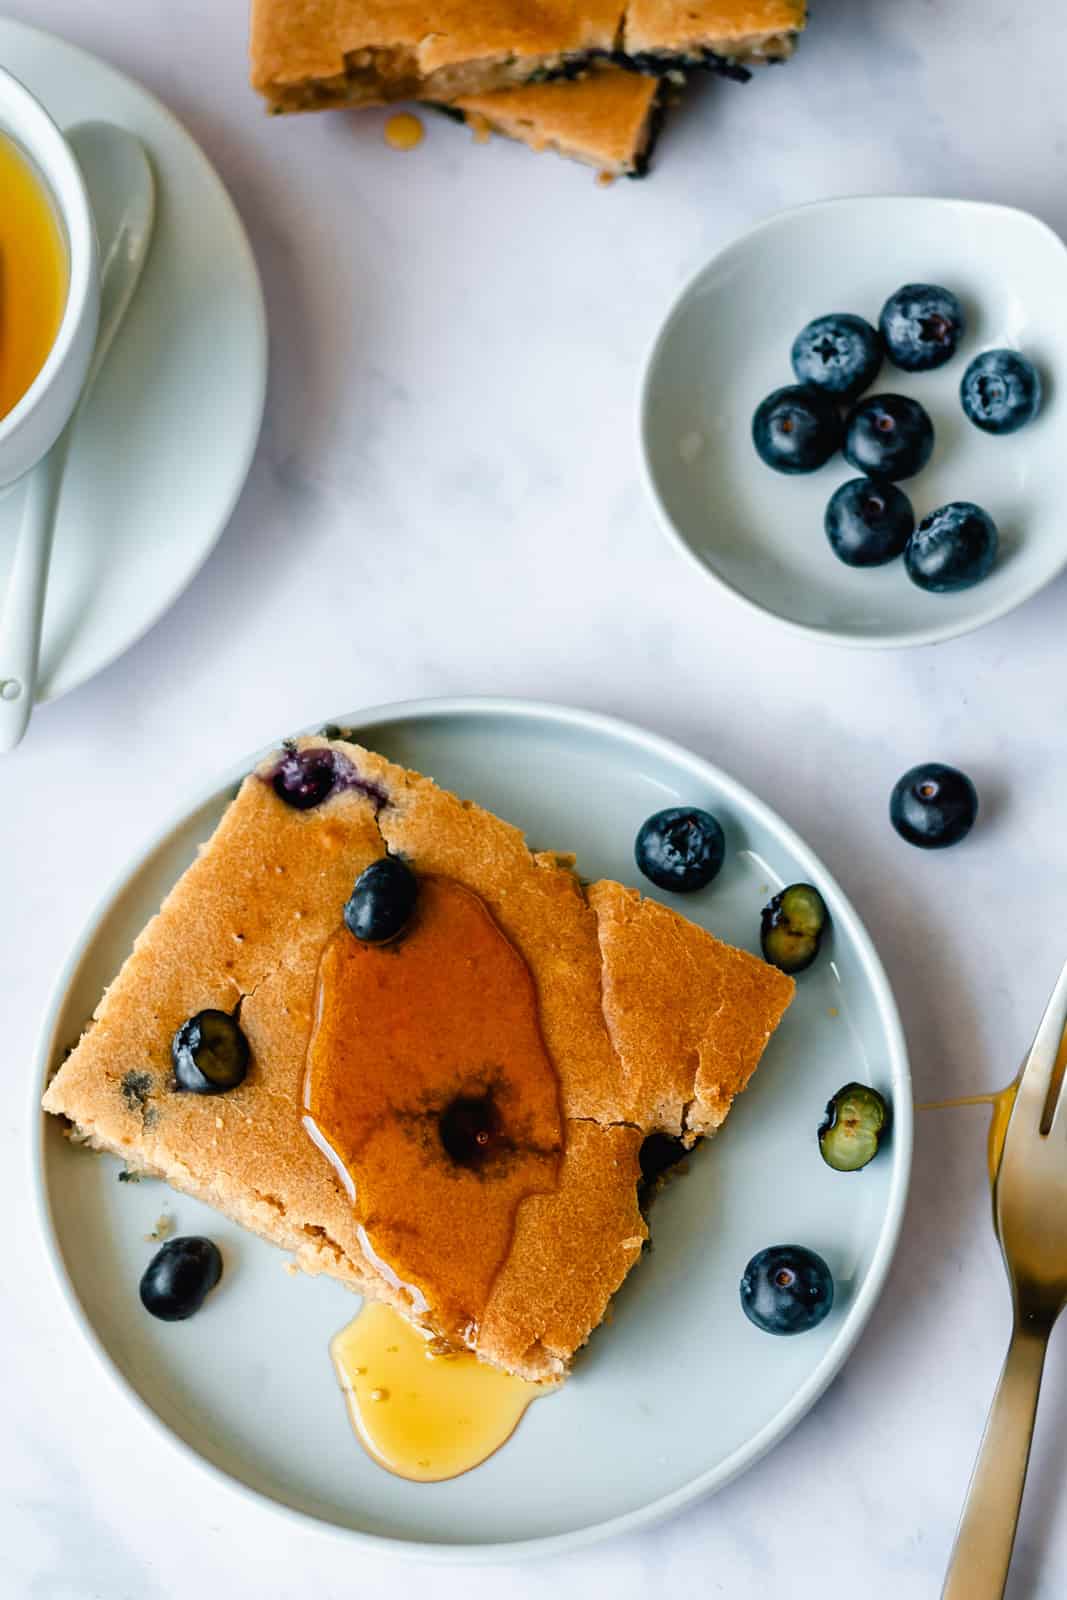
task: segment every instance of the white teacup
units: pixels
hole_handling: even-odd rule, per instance
[[[85,382],[96,339],[99,310],[99,282],[96,237],[90,204],[80,169],[64,137],[43,107],[17,80],[0,67],[0,127],[29,158],[50,193],[63,233],[67,253],[68,283],[65,306],[55,340],[37,376],[12,409],[0,419],[0,491],[27,472],[49,450],[69,420]]]

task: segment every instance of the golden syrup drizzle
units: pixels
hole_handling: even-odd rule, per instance
[[[400,1477],[419,1482],[437,1482],[455,1477],[480,1465],[510,1438],[529,1405],[556,1386],[531,1383],[486,1365],[467,1351],[443,1351],[435,1340],[382,1303],[370,1302],[331,1341],[330,1352],[346,1401],[353,1428],[367,1453],[380,1465]]]
[[[424,140],[424,127],[419,118],[412,113],[396,113],[387,119],[384,129],[384,137],[387,144],[392,148],[399,151],[406,151],[414,149]]]
[[[939,1110],[982,1105],[990,1106],[992,1111],[987,1144],[987,1157],[990,1182],[994,1183],[998,1172],[1008,1125],[1014,1105],[1018,1084],[1016,1080],[1002,1090],[971,1096],[922,1103],[916,1106],[917,1111]]]
[[[0,419],[10,412],[30,387],[45,362],[59,330],[67,294],[67,256],[63,236],[46,190],[14,142],[0,131]]]
[[[420,878],[418,908],[411,925],[392,945],[362,945],[343,927],[328,941],[319,963],[315,1017],[306,1060],[304,1127],[336,1169],[349,1194],[367,1257],[452,1344],[472,1347],[497,1275],[510,1252],[518,1207],[528,1195],[551,1192],[557,1187],[564,1135],[558,1076],[541,1035],[537,992],[530,969],[477,895],[454,880],[428,875]]]

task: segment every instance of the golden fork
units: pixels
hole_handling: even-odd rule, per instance
[[[1060,1107],[1067,1059],[1067,965],[1061,973],[1021,1073],[994,1183],[994,1220],[1012,1292],[1014,1317],[1011,1341],[986,1427],[957,1533],[941,1600],[1000,1600],[1006,1584],[1024,1486],[1048,1337],[1067,1299],[1067,1105]]]

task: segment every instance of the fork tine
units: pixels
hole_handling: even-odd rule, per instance
[[[1060,974],[1023,1067],[1016,1098],[1015,1114],[1022,1113],[1019,1121],[1030,1125],[1037,1124],[1039,1133],[1046,1134],[1050,1130],[1057,1104],[1060,1098],[1067,1064],[1067,963]]]

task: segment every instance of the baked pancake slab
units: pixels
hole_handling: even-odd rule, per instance
[[[452,100],[537,80],[576,75],[607,62],[657,72],[690,65],[738,66],[747,61],[780,59],[791,51],[794,34],[805,24],[805,0],[685,0],[648,0],[629,6],[616,0],[481,0],[477,5],[446,0],[428,6],[401,0],[253,0],[250,50],[252,83],[275,112],[380,104],[399,99]]]
[[[330,1274],[473,1349],[485,1359],[536,1380],[557,1377],[603,1316],[608,1301],[638,1257],[647,1231],[637,1203],[640,1146],[646,1134],[660,1130],[690,1142],[720,1125],[792,997],[792,981],[753,957],[724,945],[669,910],[609,881],[583,888],[566,857],[530,851],[517,829],[422,777],[342,739],[302,739],[250,774],[197,859],[175,886],[101,1001],[93,1021],[46,1091],[45,1107],[70,1119],[82,1138],[200,1198],[292,1252],[304,1270]],[[439,1271],[402,1278],[388,1257],[397,1219],[361,1210],[359,1160],[353,1185],[307,1129],[305,1099],[309,1043],[321,1010],[320,973],[356,876],[386,852],[404,857],[419,877],[468,890],[530,976],[540,1036],[558,1083],[558,1129],[537,1142],[555,1164],[519,1200],[503,1259],[476,1300],[458,1274],[453,1298],[467,1319],[443,1310]],[[469,1089],[463,1069],[444,1062],[416,1117],[400,1115],[400,1086],[387,1125],[410,1170],[403,1221],[416,1245],[433,1238],[441,1206],[482,1203],[494,1215],[497,1191],[488,1165],[480,1196],[436,1138],[436,1113]],[[170,1043],[183,1021],[208,1007],[236,1013],[252,1054],[248,1077],[228,1094],[200,1095],[176,1091]],[[322,802],[300,811],[279,797],[279,775],[309,758],[330,773]],[[353,1034],[355,1063],[369,1027]]]

